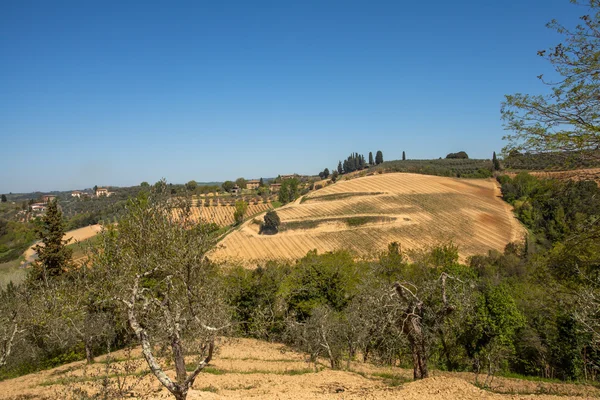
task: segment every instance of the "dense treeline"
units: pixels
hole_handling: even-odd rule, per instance
[[[564,170],[584,168],[591,168],[600,167],[600,151],[558,152],[527,153],[523,153],[516,151],[511,151],[503,160],[504,167],[507,168],[522,170],[538,170],[553,169]]]
[[[422,160],[401,160],[387,161],[382,163],[375,168],[375,171],[417,173],[430,175],[465,178],[487,178],[492,177],[494,166],[491,160],[465,159],[443,159]]]

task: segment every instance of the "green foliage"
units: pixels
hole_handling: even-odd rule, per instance
[[[382,151],[378,150],[375,157],[375,164],[378,165],[384,162],[383,155]]]
[[[226,192],[230,192],[233,188],[235,186],[234,182],[230,181],[224,181],[222,185],[222,189]]]
[[[7,202],[7,198],[5,194],[2,194],[1,196],[1,200],[0,200],[2,203],[6,203]]]
[[[374,160],[372,152],[369,152],[369,165],[374,165]]]
[[[299,182],[297,178],[287,179],[282,181],[280,189],[278,195],[278,199],[282,204],[286,204],[295,201],[299,196]]]
[[[187,191],[192,192],[196,191],[196,190],[198,186],[196,182],[197,181],[192,180],[185,184],[185,186]]]
[[[265,234],[275,234],[279,231],[279,227],[281,223],[280,219],[276,211],[272,210],[268,210],[264,217],[264,222],[260,228],[260,233]]]
[[[492,176],[493,165],[491,160],[463,159],[434,159],[430,160],[397,160],[384,162],[376,167],[376,171],[393,172],[403,172],[452,177],[473,178],[487,178]]]
[[[239,224],[243,221],[248,208],[248,204],[244,201],[242,200],[238,200],[240,201],[236,201],[235,206],[234,218],[235,224]]]
[[[497,158],[496,152],[494,150],[492,159],[493,167],[494,171],[498,171],[502,168],[500,168],[500,163],[498,159]]]
[[[568,236],[584,230],[600,217],[600,204],[597,200],[600,196],[600,190],[594,181],[564,181],[540,179],[523,172],[512,179],[505,176],[499,178],[505,200],[514,205],[516,214],[521,221],[536,234],[537,241],[548,247],[554,242],[562,240]]]
[[[573,28],[565,27],[554,19],[546,26],[564,37],[564,41],[548,50],[538,51],[538,55],[550,63],[557,77],[546,80],[542,74],[537,77],[545,86],[546,95],[517,94],[507,95],[501,109],[502,117],[505,122],[505,128],[513,133],[505,137],[509,142],[505,149],[505,154],[518,149],[538,153],[553,151],[569,151],[598,150],[600,143],[600,115],[598,111],[597,99],[600,92],[600,82],[597,72],[600,68],[600,3],[596,0],[583,0],[589,14],[581,17],[581,22]],[[576,4],[581,2],[571,1]]]
[[[358,153],[353,153],[345,160],[344,160],[343,164],[338,164],[338,173],[348,173],[363,169],[367,167],[364,156]],[[340,172],[340,167],[342,169]]]
[[[469,159],[469,158],[466,152],[462,151],[455,153],[449,153],[446,157],[446,159]]]
[[[72,260],[72,249],[67,247],[68,241],[63,239],[65,232],[65,224],[63,220],[63,216],[58,206],[58,202],[56,199],[48,203],[46,212],[36,229],[37,236],[41,243],[35,246],[35,249],[38,254],[38,258],[34,265],[29,277],[31,282],[45,282],[46,285],[49,279],[61,275],[71,266]]]
[[[344,252],[337,252],[321,255],[317,255],[316,251],[311,251],[291,269],[290,273],[282,284],[281,295],[286,301],[288,313],[292,314],[298,321],[303,321],[309,318],[315,308],[319,306],[329,306],[335,311],[342,311],[349,303],[356,293],[360,279],[360,266],[354,262],[351,254]]]

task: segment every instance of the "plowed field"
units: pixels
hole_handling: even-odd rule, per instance
[[[226,205],[224,206],[213,206],[205,207],[207,206],[191,207],[192,217],[195,222],[202,220],[208,223],[215,223],[220,226],[226,226],[234,224],[234,218],[235,206]],[[246,213],[246,217],[261,213],[273,208],[271,203],[258,203],[257,205],[249,204],[248,209]]]
[[[470,180],[402,173],[391,173],[343,181],[312,193],[305,198],[277,210],[282,222],[281,231],[275,235],[259,235],[257,225],[249,221],[226,237],[213,255],[218,260],[231,259],[246,263],[252,263],[273,259],[297,259],[315,248],[319,253],[341,249],[353,250],[358,257],[373,255],[386,249],[389,243],[395,241],[401,243],[403,249],[419,249],[451,240],[458,245],[462,257],[485,253],[491,249],[502,251],[507,243],[521,239],[525,231],[513,216],[510,206],[501,199],[497,183],[493,180]]]

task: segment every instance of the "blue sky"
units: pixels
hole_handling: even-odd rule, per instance
[[[435,158],[464,149],[473,158],[489,158],[503,147],[503,131],[499,110],[504,95],[516,92],[538,93],[544,89],[535,76],[551,72],[550,66],[535,53],[562,40],[544,24],[553,18],[572,25],[587,9],[569,4],[569,0],[431,1],[187,1],[0,1],[0,192],[67,190],[103,185],[126,186],[166,178],[170,183],[265,177],[294,172],[314,174],[326,167],[332,168],[350,153],[382,150],[385,159],[398,159],[405,150],[408,158]]]

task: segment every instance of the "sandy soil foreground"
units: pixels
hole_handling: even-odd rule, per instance
[[[431,378],[415,382],[409,381],[413,371],[397,368],[381,367],[354,361],[347,370],[335,371],[327,368],[325,362],[319,363],[315,373],[315,365],[307,363],[304,355],[289,349],[282,345],[247,339],[224,339],[213,362],[197,379],[187,399],[395,399],[419,400],[442,399],[583,399],[600,397],[600,391],[592,386],[569,384],[538,382],[501,378],[495,378],[490,390],[483,390],[473,385],[475,375],[468,373],[444,373],[433,370]],[[143,399],[167,399],[172,398],[153,376],[140,374],[148,369],[138,350],[128,353],[120,351],[113,354],[120,362],[108,365],[104,361],[107,357],[98,357],[95,364],[88,366],[82,362],[76,362],[53,369],[0,382],[0,399],[54,399],[83,398],[74,394],[81,389],[95,394],[102,388],[105,376],[110,376],[108,387],[112,390],[123,387],[124,397]]]

